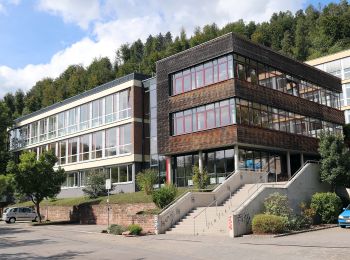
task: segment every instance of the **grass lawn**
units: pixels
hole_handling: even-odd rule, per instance
[[[94,199],[90,199],[87,197],[83,197],[69,198],[61,199],[45,200],[41,202],[40,206],[77,206],[83,204],[92,204],[90,205],[99,204],[107,204],[107,196],[103,196],[105,197],[101,197]],[[123,193],[110,195],[110,204],[118,204],[139,203],[151,203],[152,199],[151,195],[146,195],[144,192],[140,191],[139,192],[129,193]],[[30,200],[26,202],[18,203],[12,206],[33,206],[33,204]],[[187,188],[178,188],[178,193],[177,197],[181,196],[181,195],[190,190]]]

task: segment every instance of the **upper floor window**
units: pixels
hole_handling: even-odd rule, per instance
[[[177,73],[172,76],[172,95],[174,95],[190,91],[194,89],[209,85],[215,83],[226,80],[233,77],[233,59],[232,55],[228,55],[217,59],[215,59],[210,61],[185,70],[181,71]]]
[[[38,142],[38,130],[39,122],[37,121],[35,122],[30,124],[30,133],[31,139],[30,139],[32,144]]]
[[[39,124],[40,124],[39,131],[40,137],[39,135],[39,140],[42,141],[46,140],[47,138],[47,122],[46,118],[41,120],[40,119]]]
[[[178,112],[172,114],[172,134],[177,135],[199,131],[213,128],[218,127],[224,126],[235,123],[235,103],[233,98],[229,100],[225,100],[218,102],[183,111]]]
[[[86,103],[88,104],[81,105],[80,108],[80,120],[79,129],[82,130],[89,128],[90,110],[90,103]]]
[[[68,120],[67,129],[68,133],[73,133],[77,131],[78,127],[77,120],[78,116],[78,108],[74,108],[67,111]]]

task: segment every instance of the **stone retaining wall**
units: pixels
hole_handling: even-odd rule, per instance
[[[108,219],[108,215],[107,205],[90,205],[68,206],[41,206],[41,214],[51,221],[76,221],[82,224],[90,224],[107,225]],[[157,208],[153,203],[138,203],[136,204],[111,204],[110,209],[109,224],[118,224],[127,226],[131,224],[139,224],[145,232],[155,232],[155,228],[154,215],[146,214],[136,214],[142,211]]]

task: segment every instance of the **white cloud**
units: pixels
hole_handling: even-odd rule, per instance
[[[9,5],[17,5],[19,4],[21,0],[0,0],[0,14],[4,14],[6,15],[7,13],[6,10],[7,12],[6,7]]]
[[[98,0],[58,0],[60,1],[54,0],[40,0],[38,6],[39,10],[46,11],[54,15],[62,16],[63,20],[68,23],[69,22],[75,23],[84,29],[87,29],[90,23],[91,22],[100,18],[100,5]]]
[[[106,56],[114,60],[115,52],[122,43],[132,42],[139,38],[144,41],[149,34],[163,33],[170,31],[173,35],[177,35],[182,27],[187,31],[188,35],[192,33],[195,27],[215,22],[220,26],[243,18],[247,22],[252,20],[258,22],[268,20],[273,12],[289,10],[293,12],[301,8],[305,0],[284,1],[276,0],[248,0],[239,2],[230,0],[203,0],[199,2],[195,0],[161,1],[157,0],[141,1],[133,1],[105,0],[101,2],[94,0],[77,0],[73,1],[65,0],[56,1],[40,0],[39,5],[40,10],[59,16],[66,22],[73,23],[85,29],[87,36],[79,41],[53,55],[50,61],[46,64],[31,64],[19,69],[13,69],[4,65],[0,67],[0,97],[9,91],[13,92],[19,88],[27,90],[39,80],[45,77],[56,77],[71,64],[80,64],[87,66],[96,57],[102,57]]]

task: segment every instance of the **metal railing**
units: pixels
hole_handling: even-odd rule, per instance
[[[218,213],[218,202],[221,199],[225,200],[225,197],[226,199],[228,194],[228,199],[231,199],[232,197],[232,193],[231,189],[228,189],[228,193],[224,193],[217,197],[214,194],[215,198],[214,201],[213,201],[209,204],[196,215],[193,217],[194,229],[194,235],[196,235],[196,218],[197,218],[204,213],[205,217],[206,227],[209,228],[208,223],[207,212],[208,208],[212,207],[215,203],[215,211],[216,216],[220,218],[220,216]],[[232,204],[230,201],[230,204],[229,209]]]
[[[222,200],[223,198],[222,202],[224,202],[226,198],[229,199],[230,203],[229,205],[229,209],[231,209],[232,204],[231,200],[233,192],[235,192],[236,191],[232,191],[230,186],[226,186],[228,191],[229,192],[225,192],[217,197],[215,194],[215,199],[203,209],[196,215],[193,218],[193,226],[194,235],[196,235],[196,218],[203,214],[205,215],[205,223],[207,228],[209,228],[207,214],[207,210],[215,204],[215,209],[216,217],[220,218],[220,214],[218,214],[218,207],[220,203],[218,202]],[[224,182],[213,191],[217,191],[218,187],[222,187],[229,178],[236,173],[241,173],[239,172],[245,171],[261,173],[263,171],[259,170],[255,170],[250,168],[241,168],[236,171],[231,172],[226,178]],[[260,176],[259,179],[262,180],[268,173],[268,172]]]
[[[261,187],[269,186],[270,187],[275,187],[276,185],[279,186],[278,182],[274,183],[259,183],[257,184],[258,186],[256,190],[244,201],[236,208],[237,210],[239,209],[260,190]],[[288,180],[284,185],[288,185],[298,174],[308,163],[312,163],[319,164],[320,162],[321,161],[313,160],[307,160]],[[255,187],[255,185],[249,189],[250,190],[254,187]],[[249,194],[249,191],[248,192]]]

